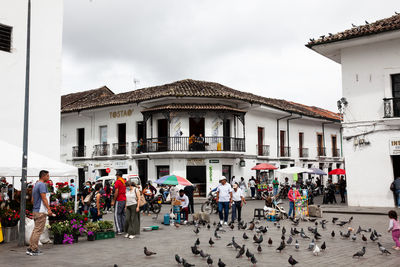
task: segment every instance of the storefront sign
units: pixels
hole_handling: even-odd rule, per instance
[[[110,118],[115,118],[128,117],[132,115],[133,111],[133,109],[129,109],[127,110],[123,110],[111,112],[109,112],[110,116]]]
[[[112,167],[112,163],[108,162],[103,162],[101,163],[95,163],[94,166],[95,169],[101,169],[110,168]]]
[[[209,163],[219,163],[219,160],[209,160]]]
[[[400,155],[400,138],[394,138],[396,139],[392,139],[389,141],[389,145],[390,155]]]
[[[128,168],[128,162],[126,161],[114,161],[113,164],[113,168],[116,169],[124,169]]]
[[[204,159],[188,159],[187,161],[187,165],[190,166],[204,166],[205,164]]]

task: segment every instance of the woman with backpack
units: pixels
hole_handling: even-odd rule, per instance
[[[131,239],[133,239],[136,235],[140,234],[140,211],[139,204],[141,200],[141,196],[140,191],[133,182],[129,181],[126,184],[127,188],[126,195],[126,208],[125,206],[126,213],[126,217],[124,226],[124,230],[126,234],[125,237]]]

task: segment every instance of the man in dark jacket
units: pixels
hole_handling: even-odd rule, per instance
[[[400,209],[400,177],[397,177],[394,182],[396,197],[397,195],[397,204]]]
[[[194,214],[194,202],[193,198],[195,187],[191,185],[189,185],[185,187],[184,190],[185,195],[188,197],[189,201],[189,212],[190,214]]]
[[[341,176],[339,183],[339,187],[341,198],[341,203],[345,203],[346,202],[345,197],[346,183],[346,179],[345,181],[344,176]]]

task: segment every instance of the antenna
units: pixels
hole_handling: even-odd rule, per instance
[[[137,84],[141,83],[139,82],[141,81],[135,78],[133,79],[134,85],[134,89],[137,89]]]

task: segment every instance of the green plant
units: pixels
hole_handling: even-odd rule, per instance
[[[87,232],[87,233],[91,232],[93,233],[100,232],[100,227],[98,223],[99,222],[88,222],[85,227]]]
[[[98,221],[98,224],[101,231],[112,231],[114,226],[112,221]]]
[[[72,234],[72,229],[71,225],[69,221],[61,221],[63,222],[58,222],[54,223],[49,226],[48,227],[51,232],[55,235],[61,235],[68,234]]]
[[[8,208],[9,209],[4,209],[0,210],[0,213],[1,223],[3,227],[12,227],[17,225],[20,218],[19,212],[16,210],[15,210]]]

